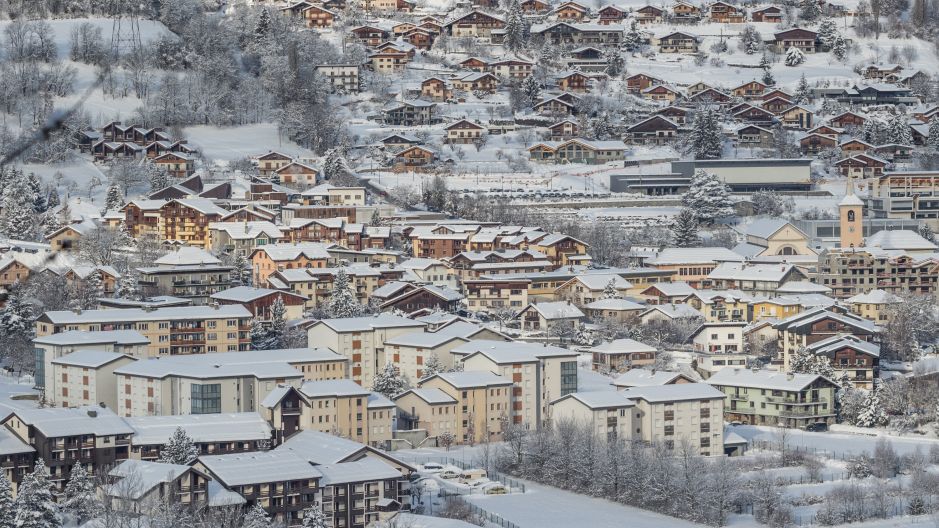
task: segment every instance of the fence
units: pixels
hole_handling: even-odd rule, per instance
[[[429,462],[433,462],[445,465],[452,465],[460,468],[461,470],[474,469],[478,468],[478,465],[444,456],[416,456],[411,459],[416,463],[423,464]],[[486,468],[487,476],[490,480],[499,482],[508,488],[510,492],[517,491],[525,494],[525,483],[511,477],[509,477],[494,470]]]
[[[823,456],[835,460],[847,461],[860,456],[863,452],[854,453],[844,452],[828,449],[819,449],[814,447],[796,446],[788,446],[786,450],[796,453],[803,453]],[[765,440],[751,440],[751,447],[754,449],[761,449],[771,451],[780,451],[780,446],[778,442],[773,442]]]
[[[458,500],[468,507],[471,513],[478,516],[503,528],[521,528],[520,526],[503,518],[499,515],[485,510],[466,500],[461,496],[457,495],[448,498],[448,500]]]

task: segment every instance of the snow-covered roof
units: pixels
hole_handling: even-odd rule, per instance
[[[145,495],[158,485],[171,483],[184,474],[192,469],[190,466],[130,459],[126,459],[108,473],[109,477],[121,479],[107,486],[107,492],[109,496],[135,500]]]
[[[209,229],[223,231],[231,238],[237,240],[246,240],[258,238],[260,236],[266,236],[271,239],[278,239],[283,238],[284,234],[279,228],[272,223],[267,221],[250,221],[246,222],[213,222],[209,223]]]
[[[293,453],[314,464],[332,464],[339,463],[366,449],[366,446],[357,442],[330,434],[307,429],[296,433],[275,449],[274,452],[281,453]]]
[[[297,453],[277,450],[265,452],[252,452],[222,455],[211,455],[199,457],[199,462],[216,478],[228,487],[251,484],[281,482],[295,480],[317,479],[322,475],[317,469]]]
[[[647,306],[625,299],[602,299],[586,304],[585,309],[596,310],[623,311],[633,311],[644,310]]]
[[[513,383],[508,379],[490,372],[474,371],[466,371],[462,372],[453,372],[439,373],[429,379],[433,379],[433,377],[438,377],[452,386],[459,389],[510,385]],[[422,383],[427,382],[426,378]]]
[[[741,368],[725,368],[717,371],[705,382],[710,385],[742,387],[800,392],[819,379],[828,379],[818,374],[791,374],[783,372],[766,370],[756,370]]]
[[[306,381],[299,390],[305,395],[310,398],[331,397],[341,397],[366,396],[370,393],[360,385],[349,379],[338,379],[334,380]]]
[[[739,262],[743,261],[743,257],[726,248],[720,247],[705,247],[703,248],[665,248],[653,259],[649,260],[647,264],[654,265],[675,265],[720,262]]]
[[[644,316],[651,312],[658,312],[672,319],[684,317],[694,318],[703,317],[703,314],[692,306],[685,304],[663,304],[661,305],[657,305],[649,306],[647,310],[640,315]]]
[[[578,307],[567,301],[558,301],[554,302],[531,303],[528,306],[536,311],[547,320],[580,318],[584,318],[584,314]]]
[[[247,318],[252,315],[246,308],[240,305],[224,305],[220,306],[197,306],[169,307],[157,308],[152,310],[131,308],[122,309],[89,310],[78,313],[70,310],[54,311],[46,312],[41,318],[55,325],[104,323],[134,321],[185,320],[198,319]]]
[[[87,435],[103,436],[132,434],[133,430],[124,419],[118,416],[110,409],[98,406],[83,406],[74,408],[58,408],[18,409],[13,412],[23,423],[32,426],[38,430],[47,438]]]
[[[21,440],[10,430],[5,427],[0,427],[0,456],[4,456],[29,453],[35,452],[35,449]]]
[[[621,392],[630,399],[641,399],[653,403],[694,400],[725,399],[725,394],[706,383],[686,383],[682,384],[677,384],[634,387]]]
[[[266,379],[271,378],[292,378],[302,377],[301,373],[290,365],[300,363],[342,361],[346,358],[326,348],[299,348],[256,351],[248,351],[207,354],[179,355],[138,361],[115,370],[117,374],[133,375],[156,378],[161,378],[172,375],[189,376],[204,378],[213,378],[233,376],[253,376]]]
[[[585,392],[576,392],[561,397],[551,402],[552,405],[569,398],[576,400],[591,409],[614,409],[635,406],[635,402],[626,397],[625,393],[621,391],[589,391]]]
[[[612,279],[615,288],[618,290],[624,290],[632,288],[632,284],[621,276],[615,273],[607,274],[590,274],[578,275],[571,280],[579,282],[589,289],[596,291],[604,290]]]
[[[389,464],[375,458],[366,457],[358,461],[316,466],[322,475],[319,486],[326,486],[350,483],[394,479],[398,479],[402,476],[400,472]]]
[[[611,384],[618,387],[639,387],[665,385],[669,384],[682,377],[687,378],[687,376],[681,372],[638,369],[634,368],[616,377]]]
[[[130,345],[142,345],[151,343],[149,339],[136,330],[112,330],[88,332],[84,331],[70,330],[62,332],[34,338],[33,343],[60,346],[103,344]]]
[[[451,349],[451,353],[456,355],[467,356],[477,353],[484,355],[495,363],[531,362],[550,357],[572,357],[578,354],[574,351],[545,344],[516,341],[473,340],[466,343],[462,343]]]
[[[791,264],[762,264],[731,262],[719,263],[708,275],[709,280],[710,279],[744,281],[759,281],[780,282],[796,267]]]
[[[875,289],[868,292],[855,295],[845,300],[846,303],[853,304],[893,304],[898,303],[902,300],[899,296],[881,289]]]
[[[397,400],[408,394],[413,394],[422,400],[429,404],[455,404],[456,400],[451,396],[445,392],[437,388],[416,388],[405,391],[394,398]]]
[[[654,288],[661,292],[664,295],[668,297],[683,296],[688,296],[694,293],[697,290],[685,281],[676,281],[674,282],[662,282],[649,285],[649,289]]]
[[[420,327],[426,326],[425,324],[408,318],[385,313],[373,316],[369,316],[349,318],[331,319],[323,319],[316,324],[323,324],[335,331],[340,333],[353,332],[365,332],[383,328]]]
[[[844,334],[830,337],[806,346],[807,350],[816,354],[833,354],[839,350],[847,347],[861,353],[876,357],[880,357],[880,345],[865,341],[849,334]]]
[[[245,286],[238,286],[215,293],[210,296],[212,299],[228,301],[240,303],[249,303],[261,299],[270,295],[277,295],[287,297],[296,297],[297,295],[292,293],[266,288],[260,288]]]
[[[883,249],[890,250],[921,251],[936,251],[939,247],[912,230],[882,230],[867,237],[865,245],[869,247],[879,247]]]
[[[647,352],[656,352],[656,348],[632,339],[626,338],[618,339],[595,346],[589,349],[589,352],[601,354],[621,354]]]
[[[122,358],[127,358],[133,360],[137,360],[134,357],[121,353],[96,350],[79,350],[54,359],[51,363],[56,364],[90,368],[97,368]]]
[[[208,252],[200,248],[188,246],[183,246],[155,260],[154,263],[158,266],[172,266],[189,265],[212,264],[220,264],[221,260]]]
[[[135,445],[164,445],[178,428],[183,428],[190,437],[197,443],[270,440],[272,429],[269,423],[260,415],[254,412],[244,412],[242,413],[173,415],[128,417],[124,419],[134,431],[133,441]]]
[[[789,293],[809,293],[830,294],[832,289],[823,285],[814,283],[806,280],[800,281],[788,281],[777,287],[776,291],[778,294]]]

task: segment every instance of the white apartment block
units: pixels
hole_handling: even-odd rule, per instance
[[[91,406],[101,404],[113,409],[117,406],[117,395],[115,370],[138,360],[134,357],[116,352],[106,352],[94,350],[80,350],[52,360],[51,384],[47,385],[44,395],[47,404],[63,407]]]

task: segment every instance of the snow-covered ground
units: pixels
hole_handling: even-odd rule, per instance
[[[192,145],[196,147],[208,163],[219,162],[226,162],[276,151],[299,158],[314,158],[313,152],[303,148],[281,136],[275,123],[261,123],[257,124],[229,127],[197,126],[188,127],[183,130],[184,135]]]
[[[889,435],[884,432],[880,436],[827,432],[822,433],[808,432],[796,429],[789,429],[787,433],[787,442],[789,446],[802,448],[832,455],[839,457],[843,455],[848,456],[873,452],[876,442],[882,437],[889,440],[899,455],[909,454],[918,449],[925,453],[938,442],[934,439]],[[733,431],[749,441],[779,442],[780,436],[779,428],[770,427],[742,425],[733,427]]]

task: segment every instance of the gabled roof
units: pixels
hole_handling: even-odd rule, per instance
[[[583,318],[584,314],[577,306],[565,301],[530,303],[522,312],[530,308],[534,310],[547,320],[578,318]]]
[[[611,384],[617,387],[637,387],[654,386],[674,384],[678,380],[683,379],[688,382],[695,382],[695,380],[680,372],[672,371],[650,370],[634,368],[616,377]]]
[[[710,385],[740,387],[799,392],[819,380],[823,380],[833,385],[837,385],[823,376],[816,374],[788,374],[784,372],[764,370],[755,370],[739,368],[725,368],[717,371],[705,382]]]

